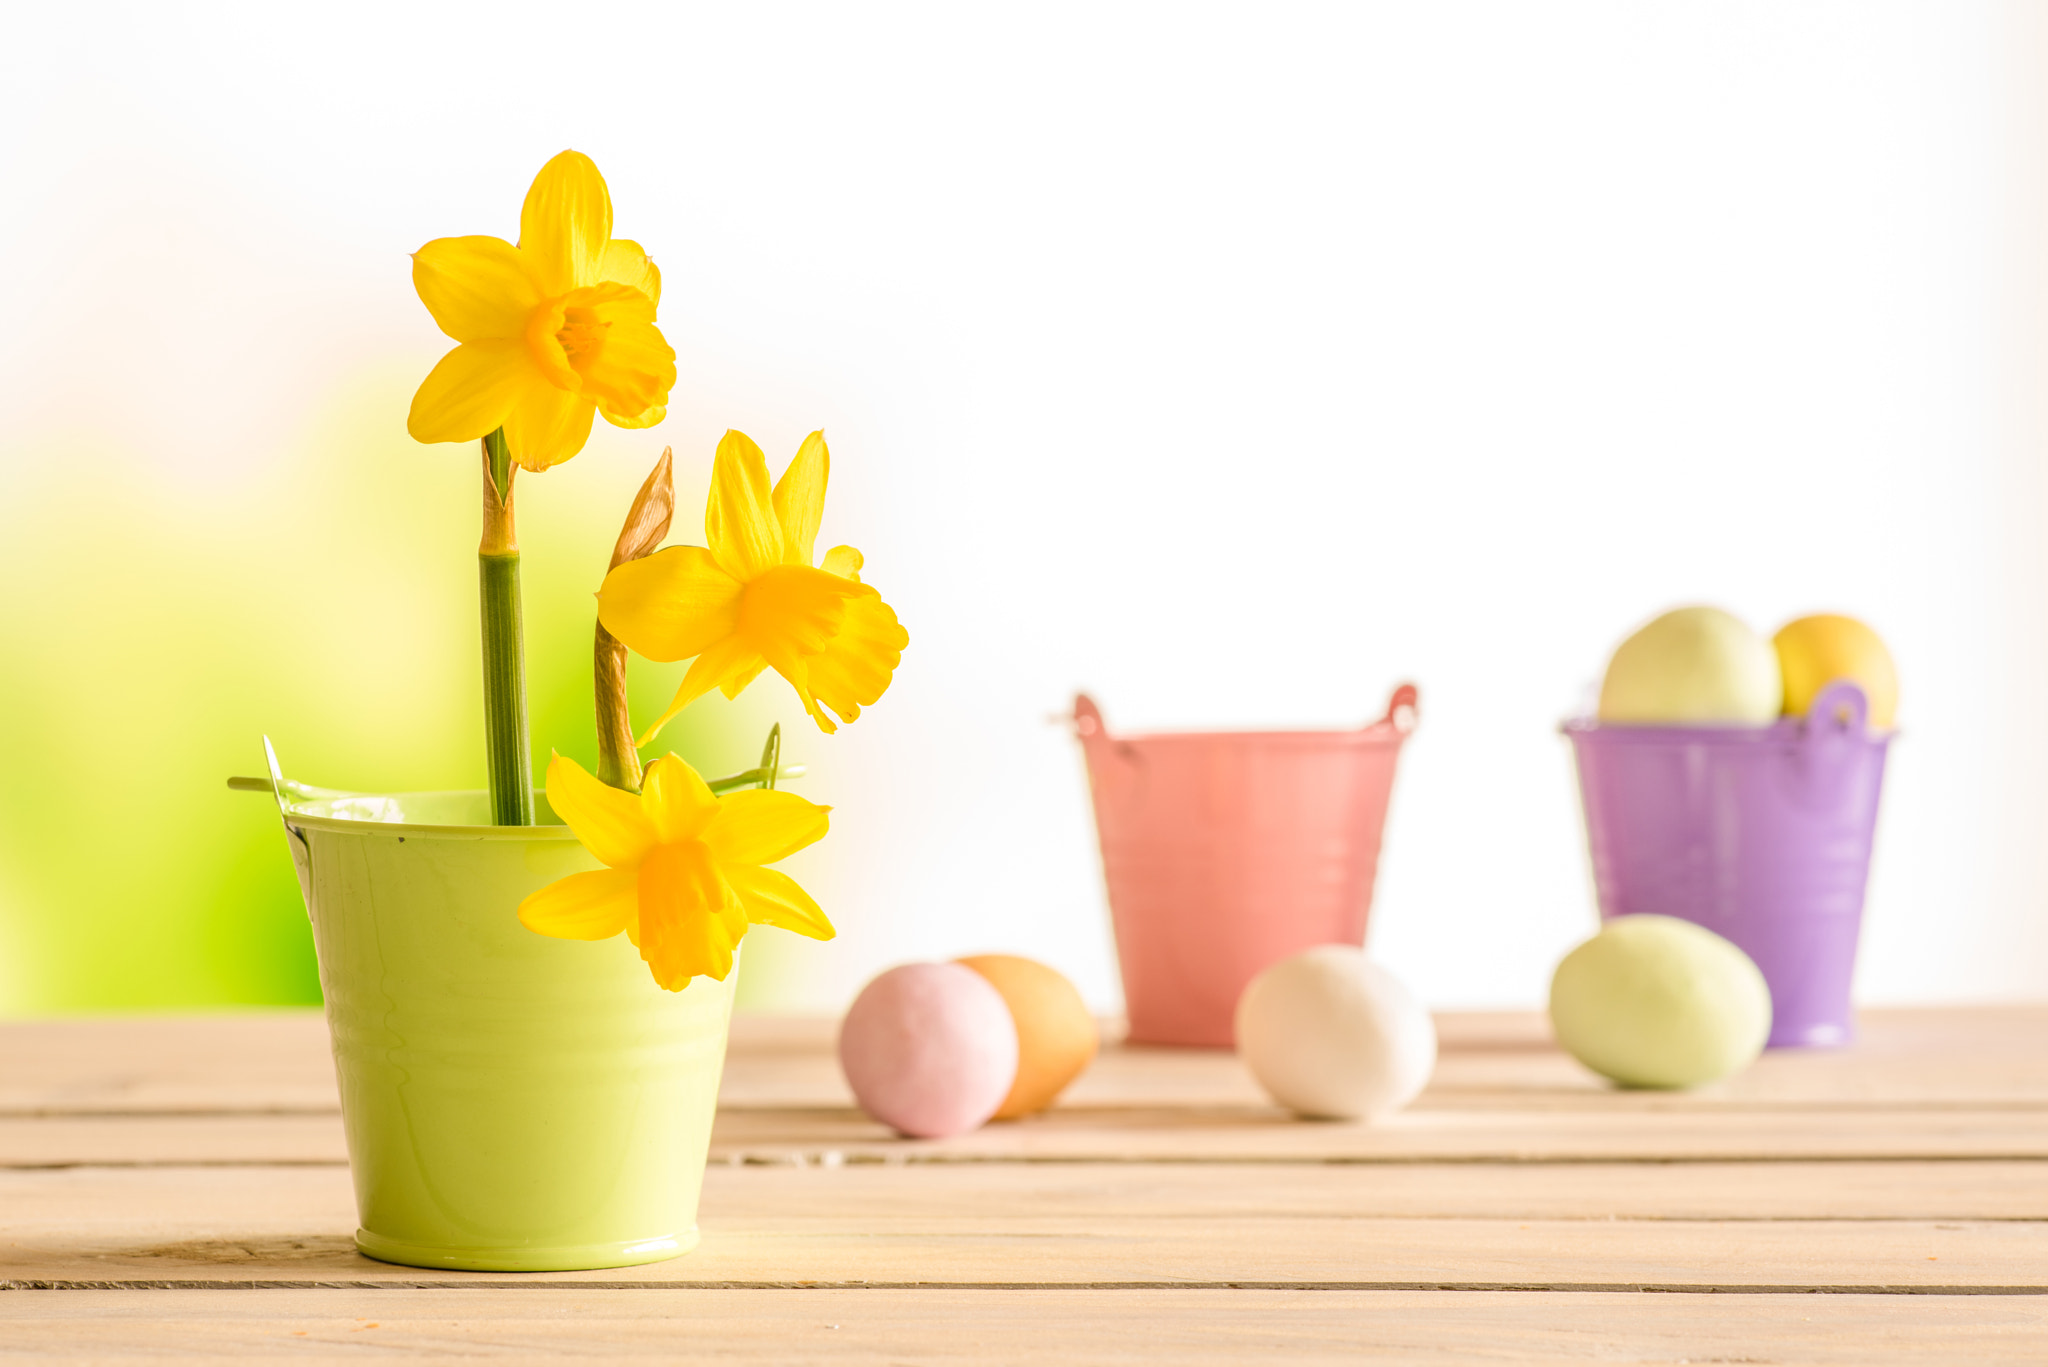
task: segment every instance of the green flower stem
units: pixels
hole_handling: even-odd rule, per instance
[[[802,777],[806,771],[804,765],[783,765],[780,761],[780,727],[778,722],[771,729],[763,752],[760,766],[725,778],[710,780],[707,785],[714,796],[744,788],[758,787],[773,790],[780,779]]]
[[[484,438],[483,532],[479,550],[480,592],[488,778],[494,825],[534,825],[528,716],[525,692],[523,627],[519,577],[520,558],[514,522],[512,489],[515,470],[501,429]]]

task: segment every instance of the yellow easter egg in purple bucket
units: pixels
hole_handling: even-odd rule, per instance
[[[1782,627],[1773,638],[1784,682],[1784,714],[1798,717],[1807,713],[1823,688],[1838,680],[1850,680],[1861,689],[1866,699],[1868,725],[1879,731],[1889,731],[1895,724],[1900,686],[1893,658],[1880,635],[1856,618],[1835,614],[1817,614],[1795,620]]]

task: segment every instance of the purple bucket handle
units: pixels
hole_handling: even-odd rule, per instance
[[[1860,736],[1866,728],[1868,709],[1867,697],[1860,686],[1851,680],[1841,679],[1829,683],[1815,697],[1808,710],[1805,720],[1809,731],[1821,728],[1840,734]]]
[[[1862,762],[1867,746],[1867,695],[1852,681],[1838,679],[1818,692],[1804,717],[1782,722],[1796,734],[1796,752],[1786,771],[1793,800],[1805,809],[1819,808],[1838,802],[1846,771]]]

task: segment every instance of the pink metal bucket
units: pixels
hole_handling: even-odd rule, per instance
[[[1273,963],[1322,943],[1363,944],[1397,754],[1417,720],[1417,689],[1406,683],[1394,691],[1384,717],[1357,731],[1190,733],[1111,738],[1092,699],[1078,695],[1073,719],[1086,756],[1132,1042],[1230,1047],[1237,999],[1252,977]]]

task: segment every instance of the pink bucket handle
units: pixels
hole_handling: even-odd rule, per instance
[[[1404,737],[1413,732],[1419,722],[1419,691],[1413,683],[1403,683],[1396,688],[1391,695],[1383,717],[1369,724],[1368,729],[1386,727]]]
[[[1119,795],[1128,795],[1128,781],[1133,779],[1140,766],[1138,757],[1129,744],[1111,739],[1099,706],[1086,693],[1077,693],[1074,704],[1073,719],[1074,730],[1083,747],[1092,781],[1100,788],[1104,785],[1112,786]]]
[[[1077,693],[1074,704],[1073,723],[1075,733],[1081,741],[1092,767],[1102,765],[1113,758],[1128,765],[1136,761],[1127,744],[1112,740],[1099,707],[1086,693]]]

